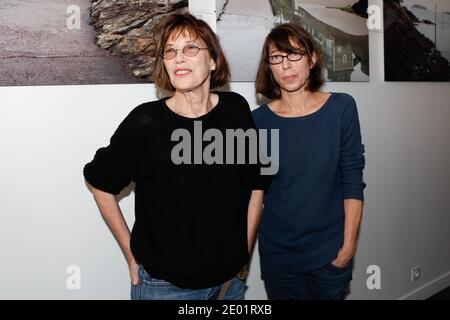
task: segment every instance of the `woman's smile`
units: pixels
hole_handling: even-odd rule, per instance
[[[179,77],[183,77],[188,75],[192,73],[192,70],[187,68],[177,68],[174,73],[175,75],[175,76]]]

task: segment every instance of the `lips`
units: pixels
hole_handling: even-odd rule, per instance
[[[177,76],[184,76],[191,73],[192,71],[191,69],[183,68],[179,68],[175,70],[174,74]]]
[[[285,75],[287,76],[283,76],[282,79],[285,80],[292,80],[297,77],[295,76],[297,75]]]

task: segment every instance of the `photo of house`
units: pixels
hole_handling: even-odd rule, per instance
[[[327,81],[369,81],[369,57],[367,19],[367,1],[347,0],[312,0],[308,1],[296,0],[251,0],[247,1],[229,0],[219,14],[217,25],[217,31],[223,47],[231,66],[233,81],[254,81],[263,42],[265,37],[274,25],[289,22],[297,23],[313,35],[314,39],[320,44],[325,60],[324,76]]]

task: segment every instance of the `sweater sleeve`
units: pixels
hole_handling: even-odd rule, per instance
[[[96,152],[92,161],[84,165],[83,173],[86,181],[94,187],[103,191],[116,195],[118,194],[134,179],[136,166],[136,145],[137,147],[136,123],[133,110],[120,124],[110,139],[109,146],[99,148]]]
[[[257,164],[253,168],[254,172],[253,173],[253,186],[252,190],[261,190],[266,191],[270,185],[273,179],[273,174],[264,173],[264,169],[270,167],[271,163],[263,164],[261,160],[262,160],[263,154],[261,151],[261,146],[260,142],[261,137],[258,130],[255,126],[255,130],[257,130],[257,141],[258,157]],[[267,143],[270,143],[269,136]]]
[[[269,164],[266,165],[261,162],[260,141],[260,137],[259,132],[255,124],[252,113],[247,101],[242,97],[243,103],[245,106],[245,115],[247,123],[247,128],[255,130],[257,139],[256,140],[256,145],[249,149],[256,150],[257,155],[256,157],[257,161],[256,164],[250,164],[250,185],[252,190],[266,190],[272,181],[273,175],[262,174],[262,169],[271,165]]]
[[[343,199],[355,199],[364,201],[364,196],[363,191],[366,185],[363,181],[363,170],[365,166],[365,159],[364,155],[365,149],[361,141],[362,140],[361,136],[360,127],[356,103],[354,99],[350,96],[350,100],[342,113],[341,128],[340,166],[341,172],[341,181],[342,185]]]
[[[258,151],[257,164],[252,166],[252,178],[253,176],[252,183],[252,190],[261,190],[266,191],[269,186],[271,183],[273,178],[273,174],[265,174],[263,169],[269,167],[270,167],[270,163],[268,164],[264,164],[261,162],[262,156],[260,148],[260,141],[261,137],[257,133],[257,149]]]

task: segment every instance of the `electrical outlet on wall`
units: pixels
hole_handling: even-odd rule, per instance
[[[421,269],[419,265],[416,266],[411,269],[411,282],[415,282],[417,280],[421,277]]]

